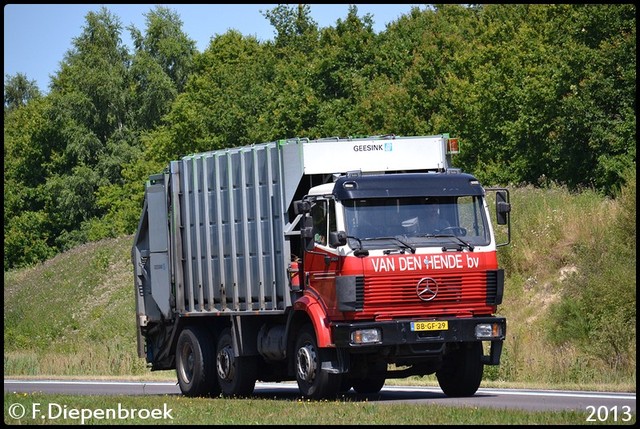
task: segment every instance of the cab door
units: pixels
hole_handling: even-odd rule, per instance
[[[339,273],[340,267],[340,257],[337,249],[331,247],[328,242],[329,232],[336,230],[335,211],[335,202],[331,199],[317,199],[312,205],[310,215],[313,220],[313,245],[306,248],[304,253],[305,293],[314,294],[325,307],[327,314],[331,316],[337,311],[336,294],[336,277]]]

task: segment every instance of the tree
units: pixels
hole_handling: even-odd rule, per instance
[[[63,249],[87,241],[85,227],[92,218],[101,216],[103,212],[96,204],[96,191],[111,182],[120,180],[120,161],[113,162],[113,156],[125,163],[128,153],[126,147],[132,142],[125,140],[124,146],[116,142],[120,136],[126,136],[131,126],[128,94],[129,82],[128,69],[130,62],[129,54],[120,37],[122,29],[119,19],[102,7],[98,13],[89,12],[81,35],[73,40],[73,48],[67,52],[60,71],[52,80],[50,97],[52,101],[51,120],[56,123],[57,137],[64,148],[55,164],[51,165],[47,182],[43,189],[46,196],[45,211],[52,220],[52,234],[56,239],[56,247]]]
[[[137,126],[144,129],[150,129],[159,123],[162,117],[169,111],[171,104],[179,93],[183,92],[192,69],[194,57],[196,53],[195,44],[182,30],[182,22],[176,13],[165,7],[159,6],[145,15],[147,24],[144,36],[134,26],[130,27],[135,49],[130,71],[133,84],[132,107]]]
[[[86,15],[86,25],[65,56],[46,97],[23,75],[5,76],[5,244],[5,268],[31,261],[88,239],[134,231],[146,176],[185,154],[287,138],[388,134],[407,135],[449,133],[460,138],[461,151],[453,163],[488,185],[559,182],[573,189],[589,186],[611,195],[624,182],[625,172],[635,168],[635,81],[636,71],[635,6],[630,4],[544,5],[533,4],[443,5],[414,8],[378,34],[374,33],[371,16],[359,17],[356,4],[333,26],[320,29],[310,16],[310,5],[281,5],[263,13],[276,30],[276,41],[263,43],[234,31],[212,38],[205,52],[197,53],[177,14],[161,5],[148,12],[145,33],[130,27],[135,48],[132,56],[121,42],[121,22],[104,8]],[[30,221],[38,228],[29,238],[19,229]],[[41,243],[29,248],[27,241]]]
[[[40,190],[46,179],[46,164],[51,158],[50,146],[41,143],[41,139],[48,134],[48,126],[44,113],[48,103],[46,97],[38,97],[22,107],[5,110],[3,157],[4,176],[3,180],[4,232],[4,270],[19,266],[27,265],[55,255],[56,250],[52,245],[52,239],[47,215],[42,211],[44,204]]]
[[[310,10],[310,5],[304,4],[299,4],[295,7],[284,4],[281,4],[276,7],[263,13],[263,14],[270,22],[276,31],[275,47],[279,49],[286,47],[291,47],[302,51],[313,46],[317,40],[318,29],[317,24],[311,17]]]
[[[351,5],[344,20],[338,19],[335,28],[330,27],[322,30],[319,49],[311,60],[313,72],[311,82],[319,102],[316,125],[312,130],[312,134],[318,137],[329,135],[339,135],[344,136],[369,133],[357,113],[357,106],[368,93],[367,89],[375,73],[374,60],[377,46],[371,15],[359,18],[357,6]]]
[[[26,105],[30,100],[41,97],[41,93],[34,80],[29,81],[25,74],[18,73],[12,76],[5,74],[4,91],[4,104],[5,112]]]
[[[194,73],[185,92],[178,96],[170,111],[165,118],[167,122],[153,131],[157,137],[150,146],[145,149],[148,156],[163,162],[191,153],[255,143],[253,139],[261,137],[252,133],[255,126],[263,120],[260,115],[271,94],[272,58],[265,56],[264,51],[254,36],[244,37],[238,31],[232,30],[213,39],[206,51],[195,58]]]
[[[73,39],[73,48],[66,53],[59,72],[52,79],[51,91],[61,95],[73,97],[80,102],[72,113],[73,119],[90,130],[104,144],[112,133],[117,129],[127,125],[127,107],[128,69],[130,62],[129,54],[121,39],[122,26],[118,18],[102,7],[99,12],[89,12],[86,17],[87,23],[81,35]]]

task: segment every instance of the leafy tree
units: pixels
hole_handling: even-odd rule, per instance
[[[42,97],[32,100],[22,107],[5,110],[3,157],[4,178],[3,185],[4,221],[4,270],[18,266],[27,265],[52,256],[57,252],[51,245],[52,236],[49,231],[50,225],[45,214],[41,212],[43,207],[42,194],[38,189],[45,182],[46,172],[46,163],[50,156],[50,148],[39,143],[41,136],[47,136],[47,123],[43,115],[48,103],[46,98]]]
[[[275,47],[279,49],[286,47],[291,47],[303,51],[314,46],[317,40],[318,27],[316,22],[311,17],[311,12],[310,5],[304,4],[299,4],[295,7],[284,4],[280,4],[274,8],[263,13],[263,14],[270,22],[276,31]]]
[[[50,104],[48,98],[39,98],[20,108],[5,112],[3,156],[4,176],[5,183],[12,181],[20,186],[11,188],[12,192],[20,188],[34,188],[43,183],[46,175],[46,165],[51,156],[51,146],[40,143],[41,139],[46,139],[49,134],[49,123],[44,114]],[[6,224],[7,206],[5,197],[5,222]],[[8,190],[6,185],[3,190]],[[36,209],[32,205],[30,209]]]
[[[73,111],[73,119],[86,127],[104,144],[112,133],[117,129],[126,126],[127,99],[125,90],[128,86],[127,72],[130,61],[129,55],[121,40],[122,27],[118,18],[102,7],[99,12],[89,12],[86,17],[87,24],[81,35],[73,40],[73,48],[66,53],[59,72],[52,80],[51,90],[63,96],[73,97],[78,103]]]
[[[314,77],[312,81],[314,90],[320,102],[317,123],[312,132],[316,137],[339,135],[344,136],[367,133],[357,115],[357,105],[367,91],[368,85],[374,74],[374,55],[376,48],[376,38],[373,28],[372,16],[366,14],[362,19],[358,15],[357,6],[351,4],[346,18],[342,20],[338,19],[335,28],[331,27],[325,29],[321,32],[320,47],[313,62]]]
[[[9,164],[9,170],[5,175],[16,188],[9,194],[11,216],[5,230],[14,242],[19,242],[20,214],[23,210],[33,212],[30,218],[38,228],[43,228],[34,240],[42,245],[35,252],[39,255],[50,255],[50,249],[62,250],[86,240],[86,234],[79,232],[88,220],[102,215],[96,204],[95,193],[99,186],[119,177],[120,161],[108,161],[110,156],[121,156],[121,162],[127,152],[109,142],[126,128],[128,54],[120,40],[120,25],[118,19],[102,8],[100,12],[87,14],[87,24],[80,37],[73,40],[73,48],[68,51],[57,75],[53,77],[50,92],[43,103],[34,104],[34,108],[5,118],[5,135],[8,139],[9,154],[14,155]],[[32,261],[33,248],[25,247],[22,254],[16,253],[18,247],[10,246],[7,267]]]
[[[261,106],[265,105],[269,97],[271,70],[264,65],[270,62],[259,43],[254,37],[244,37],[235,30],[231,30],[213,39],[206,51],[195,58],[195,73],[187,88],[186,92],[177,97],[171,111],[165,116],[166,124],[155,130],[158,137],[147,150],[149,156],[166,162],[190,153],[256,143],[248,137],[255,123],[260,122],[259,114]]]
[[[573,22],[570,33],[573,37],[572,44],[563,52],[567,59],[566,77],[570,84],[565,96],[561,98],[562,116],[557,125],[560,145],[550,147],[563,162],[557,164],[556,176],[572,186],[590,185],[611,195],[623,183],[625,171],[630,168],[635,169],[636,153],[636,109],[635,105],[636,67],[635,5],[608,5],[579,5],[564,15],[570,15]],[[585,142],[574,150],[560,152],[577,140]],[[576,61],[574,52],[583,53]],[[559,13],[557,20],[562,19]]]
[[[266,102],[261,108],[260,118],[255,125],[253,135],[260,138],[256,141],[271,141],[285,137],[309,137],[311,128],[316,124],[319,104],[318,96],[314,88],[314,60],[318,55],[320,33],[317,24],[311,17],[309,5],[299,5],[295,8],[284,5],[280,5],[264,14],[275,28],[277,35],[275,43],[265,43],[263,54],[265,58],[264,68],[272,72],[263,76],[269,83],[269,90],[265,94]]]
[[[24,211],[12,217],[10,225],[5,224],[4,229],[4,270],[6,271],[15,267],[21,267],[31,265],[55,256],[58,250],[50,245],[51,239],[49,231],[49,223],[45,213],[41,211]]]
[[[195,41],[189,38],[182,30],[183,23],[176,12],[162,6],[158,6],[146,15],[147,25],[144,37],[132,27],[131,29],[136,51],[145,51],[159,64],[164,72],[175,85],[178,92],[183,92],[192,67],[193,57],[196,51],[195,46]]]
[[[131,97],[133,114],[136,119],[136,125],[142,129],[150,129],[159,124],[162,116],[169,112],[171,104],[179,93],[183,92],[192,69],[194,57],[196,53],[195,44],[182,30],[182,22],[176,13],[165,7],[158,6],[146,15],[147,24],[144,36],[136,27],[130,27],[135,49],[130,71],[134,89]]]
[[[384,114],[376,112],[373,117],[384,118],[383,133],[406,135],[448,133],[459,136],[466,123],[465,106],[475,107],[469,91],[471,71],[475,68],[475,55],[478,37],[477,8],[454,5],[440,5],[420,10],[414,6],[409,14],[388,25],[387,31],[380,35],[379,47],[376,51],[376,66],[380,75],[378,82],[387,81],[388,89],[375,89],[366,99],[382,98],[376,110],[384,112],[384,106],[389,106]]]
[[[471,103],[461,106],[466,115],[465,125],[468,130],[463,137],[463,150],[458,158],[462,167],[477,174],[481,180],[491,183],[544,183],[549,180],[567,184],[572,189],[590,185],[608,193],[621,179],[622,170],[635,164],[635,130],[635,120],[634,89],[635,65],[635,7],[611,5],[489,5],[480,10],[479,20],[481,43],[477,48],[478,61],[469,85]],[[629,67],[621,66],[620,59],[624,56]]]
[[[143,152],[138,152],[137,157],[121,167],[121,173],[124,180],[122,184],[113,183],[101,186],[96,193],[96,206],[105,213],[101,218],[92,218],[83,225],[86,231],[86,239],[93,241],[108,237],[117,237],[123,234],[133,234],[139,222],[144,194],[144,188],[149,175],[162,171],[166,164],[145,157]]]
[[[27,77],[22,73],[17,73],[15,76],[5,75],[4,90],[4,102],[5,114],[7,109],[11,110],[27,104],[30,100],[41,97],[42,95],[34,80],[29,81]]]
[[[625,180],[624,172],[635,167],[635,6],[630,4],[544,5],[531,4],[439,5],[415,8],[375,35],[371,16],[359,17],[356,5],[332,27],[320,29],[310,16],[311,6],[281,4],[263,14],[275,28],[276,40],[263,43],[233,31],[213,38],[203,54],[196,51],[176,13],[160,5],[148,13],[145,32],[130,28],[135,47],[131,56],[121,41],[121,23],[105,9],[87,14],[86,23],[53,79],[46,97],[23,75],[5,76],[5,245],[5,269],[87,240],[135,230],[146,176],[185,154],[290,137],[316,137],[385,134],[406,135],[448,133],[460,137],[461,151],[454,164],[474,174],[486,184],[562,183],[575,190],[588,185],[612,196]],[[30,248],[20,227],[28,220],[38,226]]]
[[[159,165],[147,159],[143,147],[144,135],[154,128],[161,125],[163,117],[169,112],[176,98],[185,88],[193,66],[193,61],[197,53],[194,42],[182,30],[182,22],[176,13],[165,7],[158,6],[146,15],[146,27],[144,35],[134,27],[129,27],[135,47],[127,77],[131,91],[126,96],[130,100],[126,114],[130,119],[129,126],[118,129],[111,135],[106,143],[106,151],[96,168],[107,181],[102,181],[96,192],[96,207],[102,215],[83,223],[87,238],[91,240],[133,232],[137,224],[146,177],[152,172],[150,165]]]

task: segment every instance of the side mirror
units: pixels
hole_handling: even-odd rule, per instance
[[[302,224],[300,229],[302,238],[307,239],[313,239],[314,234],[313,233],[313,219],[309,216],[304,216],[302,219]]]
[[[511,203],[510,205],[507,191],[502,190],[496,192],[496,209],[497,223],[500,225],[506,225],[508,222],[508,215],[511,210]]]
[[[347,244],[347,235],[345,231],[331,231],[329,237],[329,243],[331,247],[336,248],[340,246],[343,246]]]
[[[306,201],[299,200],[294,202],[294,212],[296,215],[308,213],[311,211],[311,207],[310,202]]]

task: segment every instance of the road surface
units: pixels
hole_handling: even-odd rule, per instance
[[[350,401],[364,400],[380,403],[395,403],[406,402],[420,404],[437,404],[449,406],[488,407],[504,409],[519,409],[531,411],[548,411],[571,410],[583,411],[588,414],[594,412],[614,410],[618,412],[626,411],[636,414],[636,393],[630,393],[516,389],[480,388],[473,397],[461,398],[447,398],[438,387],[427,387],[386,385],[377,395],[360,395],[351,390],[343,396]],[[35,392],[65,394],[96,395],[180,395],[180,389],[176,382],[159,381],[139,382],[75,380],[20,380],[4,379],[4,392],[31,393]],[[253,397],[286,400],[296,400],[301,397],[296,382],[283,383],[257,383]]]

